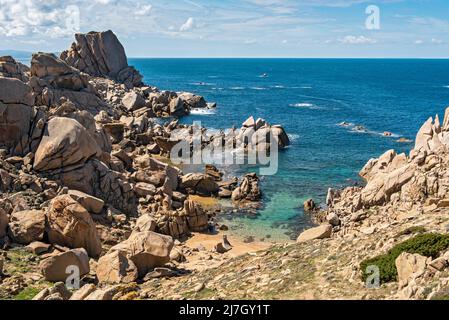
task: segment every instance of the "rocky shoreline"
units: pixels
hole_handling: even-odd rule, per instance
[[[448,299],[449,293],[449,107],[442,123],[437,116],[426,121],[417,134],[414,147],[408,155],[389,150],[378,158],[369,160],[359,173],[367,185],[329,190],[325,208],[319,209],[313,201],[306,201],[304,209],[312,213],[319,225],[300,234],[295,243],[251,243],[226,235],[226,226],[216,223],[215,216],[221,212],[215,201],[221,198],[231,199],[236,208],[258,205],[262,194],[259,177],[253,173],[228,179],[218,168],[210,164],[204,166],[204,171],[184,174],[182,164],[175,164],[170,156],[174,148],[182,142],[191,150],[195,142],[192,136],[198,127],[179,124],[178,119],[194,109],[213,108],[217,106],[192,93],[164,91],[144,84],[139,71],[128,65],[124,49],[112,31],[75,35],[76,42],[59,57],[46,53],[33,54],[30,69],[9,57],[0,58],[0,299],[72,300],[199,299]],[[278,148],[286,148],[290,142],[284,128],[250,116],[240,128],[218,133],[211,133],[201,127],[201,149],[240,144],[244,150],[252,142],[257,152],[270,151],[272,144],[260,142],[257,137],[271,135]],[[80,283],[70,277],[74,272],[79,274]]]
[[[154,279],[176,277],[184,274],[184,265],[199,258],[213,265],[235,255],[229,252],[240,251],[237,239],[216,238],[218,230],[226,230],[226,226],[218,225],[213,219],[220,209],[204,207],[200,199],[230,198],[236,207],[259,202],[261,198],[259,178],[254,173],[224,181],[222,173],[214,165],[205,165],[204,172],[182,173],[182,165],[173,164],[170,155],[173,148],[183,141],[190,150],[194,144],[192,134],[197,127],[179,124],[177,119],[187,115],[194,109],[216,108],[216,104],[207,102],[203,97],[187,92],[162,91],[143,83],[143,78],[135,68],[128,65],[124,48],[112,31],[75,34],[75,43],[58,57],[53,54],[39,52],[32,55],[31,68],[17,62],[11,57],[0,57],[0,299],[31,297],[43,289],[34,299],[47,300],[85,299],[91,300],[129,297],[127,284],[140,285]],[[201,129],[203,149],[229,144],[246,148],[253,142],[258,151],[268,151],[272,145],[251,140],[252,136],[272,135],[278,147],[285,148],[290,142],[282,126],[271,126],[265,120],[249,117],[240,129],[231,129],[228,133],[209,134],[206,128]],[[186,243],[195,233],[209,234],[215,245],[207,250],[189,247]],[[66,281],[70,274],[67,270],[73,266],[80,275],[82,288],[74,293],[66,288]]]

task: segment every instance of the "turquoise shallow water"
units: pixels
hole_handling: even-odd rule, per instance
[[[235,232],[260,238],[270,234],[274,240],[293,238],[311,222],[302,211],[303,200],[311,197],[323,203],[328,187],[339,187],[359,183],[358,172],[369,158],[378,156],[386,150],[393,148],[399,151],[408,151],[412,145],[395,142],[400,137],[412,139],[422,123],[429,117],[439,113],[442,117],[449,100],[449,60],[347,59],[130,59],[130,63],[138,68],[145,77],[145,82],[163,89],[194,92],[218,103],[217,111],[205,114],[193,114],[183,119],[184,124],[199,121],[208,128],[223,129],[240,125],[250,115],[264,118],[272,124],[282,124],[292,139],[292,145],[280,154],[279,170],[276,175],[263,177],[264,207],[255,217],[232,215],[233,219],[227,222]],[[363,133],[336,125],[343,121],[364,126],[368,131]],[[393,132],[394,137],[383,137],[383,131]],[[236,170],[241,173],[255,169],[242,167]],[[261,73],[267,73],[269,77],[261,78]]]

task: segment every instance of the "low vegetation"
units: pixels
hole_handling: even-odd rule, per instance
[[[385,254],[377,256],[373,258],[362,261],[360,268],[362,271],[362,277],[365,282],[370,273],[367,272],[367,267],[373,265],[378,267],[380,271],[380,282],[385,283],[397,280],[397,271],[395,261],[400,254],[404,252],[415,254],[419,254],[423,256],[435,258],[439,256],[440,252],[448,248],[449,246],[449,235],[445,235],[433,233],[429,233],[427,234],[421,234],[396,245]]]

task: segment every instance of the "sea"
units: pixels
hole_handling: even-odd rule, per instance
[[[364,185],[357,173],[370,158],[377,157],[389,149],[394,149],[398,152],[410,152],[417,131],[425,120],[439,113],[441,121],[449,101],[449,60],[405,59],[154,59],[136,59],[129,60],[144,76],[144,81],[163,90],[187,91],[204,96],[208,102],[217,102],[215,110],[194,110],[191,115],[182,119],[182,123],[191,124],[195,121],[201,121],[202,126],[214,130],[226,129],[234,126],[239,127],[250,116],[266,119],[269,123],[282,125],[290,137],[291,145],[279,153],[279,168],[275,175],[260,177],[263,196],[262,207],[254,214],[229,211],[219,218],[230,228],[230,232],[257,240],[274,241],[289,241],[312,224],[310,216],[303,211],[303,202],[310,198],[324,206],[328,188],[340,188],[353,185]],[[254,165],[241,165],[233,169],[237,175],[258,170]],[[399,142],[400,137],[411,141]]]

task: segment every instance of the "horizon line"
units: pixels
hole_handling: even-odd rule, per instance
[[[221,56],[213,57],[204,57],[200,56],[194,57],[175,57],[153,56],[129,56],[128,59],[312,59],[371,59],[415,59],[438,60],[448,60],[449,56],[447,57],[269,57],[245,56],[225,57],[227,56],[219,57]]]

